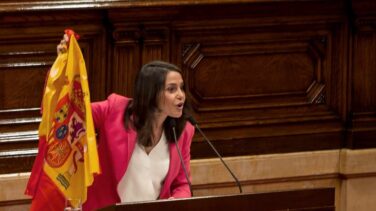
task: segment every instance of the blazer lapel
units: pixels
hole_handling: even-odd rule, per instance
[[[137,136],[136,132],[132,129],[128,130],[130,131],[127,131],[127,141],[126,139],[127,144],[122,145],[123,149],[122,148],[123,153],[119,154],[117,159],[122,160],[120,163],[120,164],[116,169],[116,180],[118,184],[119,182],[124,175],[125,173],[131,158],[133,152],[135,147],[136,141],[136,136]]]
[[[170,195],[169,191],[170,193],[169,187],[171,187],[171,183],[173,182],[173,178],[176,176],[177,172],[177,170],[180,166],[180,159],[179,161],[175,143],[170,142],[169,145],[170,161],[168,173],[166,176],[164,183],[162,187],[161,192],[159,197],[165,197]]]

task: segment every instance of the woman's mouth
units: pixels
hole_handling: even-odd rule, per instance
[[[182,110],[184,106],[184,105],[183,101],[182,103],[177,104],[178,109]]]

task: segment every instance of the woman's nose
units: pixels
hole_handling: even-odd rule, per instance
[[[184,98],[185,96],[185,92],[181,89],[179,88],[177,93],[177,97],[180,99]]]

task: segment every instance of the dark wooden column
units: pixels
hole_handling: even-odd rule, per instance
[[[350,89],[349,92],[350,99],[349,100],[349,105],[348,134],[347,146],[354,149],[376,147],[376,62],[376,5],[374,1],[358,0],[352,0],[351,27],[351,47],[349,65],[350,70],[349,75],[348,85]]]

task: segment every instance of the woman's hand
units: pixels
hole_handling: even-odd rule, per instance
[[[57,54],[59,55],[63,53],[66,53],[67,51],[67,47],[68,49],[67,44],[69,39],[67,35],[65,33],[62,40],[61,40],[59,45],[57,45]]]

